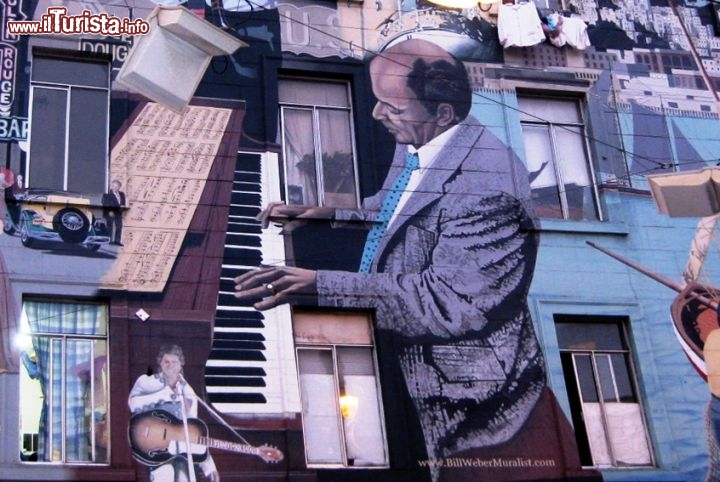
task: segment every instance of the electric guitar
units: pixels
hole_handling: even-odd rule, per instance
[[[190,443],[190,450],[188,450],[182,420],[163,410],[151,410],[131,416],[128,430],[128,434],[133,456],[138,462],[148,466],[157,466],[165,463],[177,457],[185,457],[189,451],[195,463],[203,462],[207,457],[209,448],[218,449],[259,456],[266,462],[273,463],[281,461],[284,457],[283,452],[274,447],[266,445],[258,447],[215,439],[208,437],[208,429],[205,423],[198,419],[192,418],[187,420]]]

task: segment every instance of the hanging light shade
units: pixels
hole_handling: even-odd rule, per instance
[[[648,175],[647,178],[652,196],[659,211],[671,217],[703,217],[715,215],[720,213],[720,167],[707,167],[702,169],[696,170]]]
[[[185,7],[157,5],[146,20],[151,26],[148,35],[140,35],[134,40],[132,49],[128,53],[116,78],[117,83],[131,91],[136,92],[177,112],[181,112],[193,96],[213,56],[230,55],[242,46],[247,48],[248,44],[194,14]]]

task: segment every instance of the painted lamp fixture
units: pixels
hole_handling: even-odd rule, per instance
[[[150,32],[136,40],[116,78],[117,82],[130,90],[141,94],[179,113],[188,105],[213,56],[229,55],[239,48],[249,45],[196,15],[184,7],[157,5],[146,20],[150,23]]]

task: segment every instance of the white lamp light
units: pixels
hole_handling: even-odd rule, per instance
[[[359,405],[359,401],[358,397],[351,395],[344,394],[339,397],[339,403],[342,417],[345,419],[353,419],[357,413]]]

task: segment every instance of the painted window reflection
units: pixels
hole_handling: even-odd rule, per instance
[[[556,315],[556,327],[561,358],[577,441],[583,465],[598,467],[627,467],[652,465],[653,461],[642,408],[634,379],[630,349],[628,345],[623,320],[617,318],[599,317],[579,317]]]
[[[279,85],[279,96],[281,107],[282,141],[285,166],[287,200],[289,204],[354,208],[358,206],[358,195],[351,105],[349,99],[349,84],[341,82],[324,82],[295,79],[281,79]]]
[[[580,220],[598,220],[597,197],[589,157],[587,153],[585,127],[579,101],[575,99],[555,98],[528,96],[518,96],[527,167],[531,178],[532,199],[537,212],[541,217],[550,218]]]
[[[49,56],[33,56],[30,108],[30,152],[26,179],[28,187],[66,191],[93,193],[105,192],[107,178],[108,154],[110,64],[105,61],[90,61],[86,59],[57,57]]]
[[[294,315],[294,326],[302,404],[303,428],[307,461],[309,466],[366,467],[386,466],[388,462],[375,358],[368,317],[360,315],[340,315],[303,313]]]
[[[109,452],[107,334],[107,306],[94,303],[74,303],[51,300],[25,300],[23,304],[22,323],[23,340],[20,399],[21,439],[21,459],[25,461],[68,463],[86,462],[107,463]]]

